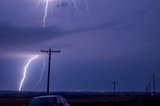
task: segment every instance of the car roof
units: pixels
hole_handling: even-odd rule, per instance
[[[58,95],[46,95],[42,96],[38,96],[33,98],[59,98],[57,97],[64,98],[62,96]]]

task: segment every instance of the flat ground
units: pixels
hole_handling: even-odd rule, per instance
[[[66,93],[62,92],[64,93],[56,93],[56,94],[64,96],[68,102],[71,106],[160,106],[160,98],[159,94],[152,95],[150,94],[140,93],[142,94],[135,94],[133,95],[129,93],[125,94],[121,93],[122,94],[116,94],[116,95],[105,93],[75,93],[77,92],[72,93],[64,92]],[[32,95],[32,92],[28,93],[27,94],[26,92],[22,94],[18,93],[10,93],[4,94],[0,96],[0,106],[27,106],[29,102],[32,98],[33,97],[40,95],[45,95],[42,93],[43,94],[38,93],[38,94],[33,93]]]

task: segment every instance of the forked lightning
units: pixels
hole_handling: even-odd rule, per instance
[[[26,77],[26,74],[28,70],[28,68],[32,61],[39,57],[39,55],[37,55],[35,56],[30,59],[29,60],[25,66],[24,68],[23,77],[21,80],[19,87],[19,91],[21,91],[24,81]]]
[[[73,5],[79,16],[80,14],[81,13],[79,8],[78,5],[78,0],[39,0],[45,3],[44,15],[43,18],[42,23],[43,21],[43,28],[46,27],[46,19],[48,15],[48,11],[49,3],[51,3],[52,1],[53,4],[60,3],[65,1],[66,2],[70,5],[70,4],[74,4]],[[91,16],[91,15],[89,11],[89,8],[87,0],[82,0],[84,1],[87,12],[87,13],[89,16],[90,18]],[[70,9],[70,6],[69,7]]]

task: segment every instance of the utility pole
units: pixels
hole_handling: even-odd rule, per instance
[[[149,93],[149,86],[146,86],[146,93]]]
[[[148,89],[150,93],[151,90],[151,84],[149,82]]]
[[[47,95],[49,95],[50,81],[50,68],[51,64],[50,66],[51,62],[51,57],[52,53],[59,53],[61,51],[59,50],[57,51],[49,49],[48,51],[44,50],[41,50],[41,52],[45,52],[49,54],[48,68],[48,74],[47,87]]]
[[[155,76],[155,74],[153,74],[153,91],[155,94],[156,89]]]
[[[116,81],[112,82],[113,84],[114,95],[116,92],[116,84],[119,82],[114,82]]]
[[[113,101],[116,101],[116,84],[119,82],[114,82],[116,81],[112,82],[113,84],[113,89],[114,93],[113,97]]]

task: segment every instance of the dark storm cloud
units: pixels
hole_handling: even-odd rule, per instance
[[[56,39],[66,35],[82,33],[104,29],[114,28],[116,26],[123,22],[123,19],[119,20],[118,20],[111,22],[105,23],[95,26],[88,27],[82,28],[77,28],[70,30],[64,30],[59,28],[53,27],[39,28],[41,27],[22,27],[14,26],[4,22],[0,22],[0,40],[1,44],[13,44],[18,46],[19,45],[24,45],[36,43],[52,39]]]
[[[65,7],[63,8],[68,7],[69,3],[66,1],[64,1],[62,2],[58,4],[57,3],[57,7]]]
[[[155,12],[159,13],[160,11],[159,7],[160,5],[160,1],[158,0],[153,0],[151,4],[150,3],[150,7],[149,7],[137,12],[134,14],[132,15],[138,15],[145,14],[151,12]]]
[[[60,35],[61,30],[60,32],[59,30],[55,28],[51,28],[51,29],[49,28],[41,30],[40,28],[32,28],[18,27],[7,24],[0,24],[0,39],[1,43],[8,43],[13,44],[11,43],[22,44],[31,43],[42,42],[40,41],[52,38],[56,38],[58,36],[56,35]]]

